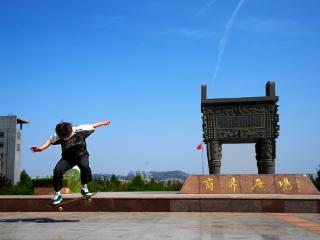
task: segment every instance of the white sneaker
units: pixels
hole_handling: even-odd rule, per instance
[[[81,194],[85,197],[91,197],[92,195],[91,191],[90,193],[89,191],[86,184],[82,187],[81,192]]]
[[[56,205],[60,203],[62,200],[62,194],[61,196],[60,192],[55,192],[53,195],[52,201],[52,205]]]

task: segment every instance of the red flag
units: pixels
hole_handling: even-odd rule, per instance
[[[202,143],[201,143],[197,146],[197,150],[201,150],[202,148]]]

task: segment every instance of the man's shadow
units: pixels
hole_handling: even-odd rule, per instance
[[[0,219],[0,223],[11,223],[22,222],[26,222],[31,223],[29,222],[40,223],[65,223],[76,222],[80,222],[80,220],[57,220],[50,218],[14,218],[16,219],[12,218],[14,219]]]

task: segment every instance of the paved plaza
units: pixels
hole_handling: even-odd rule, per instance
[[[147,213],[133,212],[129,213],[125,212],[93,212],[85,213],[81,212],[21,213],[10,213],[2,212],[0,215],[0,240],[10,240],[21,239],[25,240],[50,239],[60,240],[71,239],[83,240],[96,239],[135,239],[139,240],[168,239],[181,239],[185,240],[204,239],[253,239],[257,240],[262,239],[270,240],[283,239],[320,239],[320,214],[260,213]]]

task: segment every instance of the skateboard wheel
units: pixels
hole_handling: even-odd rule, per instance
[[[58,208],[59,212],[62,212],[63,211],[63,207],[61,206],[59,207]]]

